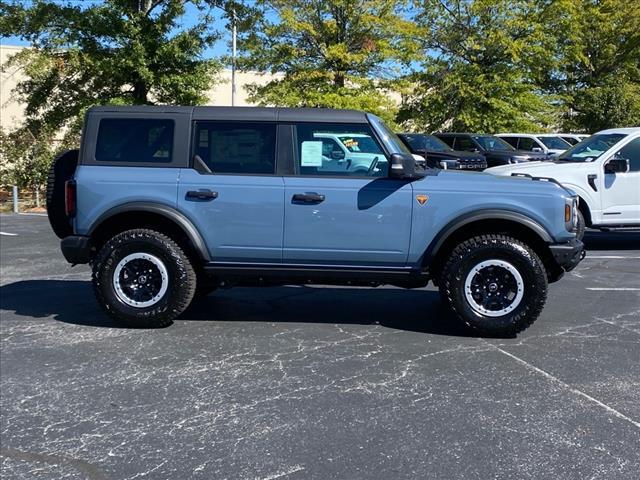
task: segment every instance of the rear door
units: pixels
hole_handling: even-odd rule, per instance
[[[295,264],[350,265],[373,266],[406,266],[411,231],[412,187],[409,182],[387,179],[388,165],[387,158],[368,124],[351,124],[301,123],[290,126],[293,139],[294,175],[285,177],[285,218],[283,248],[283,262]],[[351,134],[356,142],[358,135],[367,135],[366,140],[369,144],[373,140],[378,147],[377,151],[371,147],[366,172],[326,172],[323,167],[322,143],[317,138],[317,133]]]
[[[630,168],[627,173],[605,173],[603,163],[602,182],[600,190],[602,205],[602,217],[603,223],[618,224],[631,224],[636,225],[640,224],[640,138],[636,138],[628,143],[610,158],[624,159],[628,160]]]
[[[276,135],[277,127],[275,122],[211,121],[198,121],[194,124],[191,168],[181,170],[178,191],[178,204],[181,210],[186,213],[196,226],[205,240],[212,259],[217,262],[280,262],[282,253],[284,179],[276,174]]]

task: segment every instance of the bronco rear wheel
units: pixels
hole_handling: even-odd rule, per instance
[[[491,234],[474,237],[458,245],[451,253],[442,271],[439,284],[442,299],[467,326],[479,333],[494,336],[513,336],[529,327],[539,315],[546,301],[547,287],[547,276],[542,262],[535,252],[522,242],[506,235]]]
[[[156,231],[144,229],[135,229],[123,232],[115,236],[104,245],[97,256],[93,266],[93,285],[98,302],[111,317],[130,326],[148,328],[167,326],[189,306],[196,289],[196,275],[188,258],[179,246],[170,238]]]

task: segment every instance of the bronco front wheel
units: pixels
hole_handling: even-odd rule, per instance
[[[158,232],[145,229],[135,229],[123,232],[113,237],[102,247],[93,265],[93,282],[97,300],[106,312],[113,318],[134,327],[162,327],[170,325],[174,319],[187,308],[193,298],[196,287],[196,275],[188,258],[179,246],[170,238]]]
[[[535,252],[521,241],[505,235],[493,234],[473,237],[454,248],[444,266],[439,283],[441,296],[445,302],[467,326],[480,333],[493,336],[513,336],[529,327],[539,315],[546,301],[547,287],[547,276],[543,263]]]

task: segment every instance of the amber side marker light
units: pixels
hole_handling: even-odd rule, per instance
[[[571,206],[567,204],[565,206],[565,222],[567,222],[567,223],[571,221]]]

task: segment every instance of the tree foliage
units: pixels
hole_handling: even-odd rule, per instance
[[[412,119],[416,126],[429,130],[443,129],[477,131],[514,130],[520,131],[539,130],[548,126],[554,119],[553,97],[540,90],[537,80],[540,70],[547,64],[549,55],[547,41],[535,19],[538,12],[535,2],[527,0],[423,0],[415,22],[420,26],[423,54],[421,68],[412,78],[416,86],[400,113],[403,120]]]
[[[544,88],[559,95],[563,100],[562,108],[563,114],[562,123],[564,129],[576,129],[590,132],[618,126],[640,125],[640,0],[557,0],[548,3],[542,13],[540,20],[546,31],[546,35],[555,41],[554,63],[543,84]]]
[[[218,64],[211,60],[203,60],[202,53],[219,37],[211,29],[210,2],[203,0],[190,0],[202,12],[199,21],[187,28],[182,28],[180,22],[188,2],[184,0],[106,0],[102,3],[82,4],[78,2],[63,4],[49,0],[36,0],[30,3],[1,0],[0,5],[0,34],[20,36],[36,48],[25,49],[9,60],[10,64],[23,66],[28,78],[17,86],[17,94],[25,103],[29,129],[37,136],[40,132],[78,125],[77,118],[88,106],[96,104],[138,104],[161,103],[196,104],[206,101],[205,93],[212,83]]]
[[[245,67],[273,73],[279,76],[262,86],[255,85],[250,89],[251,99],[260,104],[297,107],[329,107],[362,109],[377,113],[388,119],[393,118],[395,106],[387,91],[395,78],[399,76],[399,66],[411,60],[418,51],[410,36],[415,27],[405,16],[406,2],[399,0],[260,0],[260,14],[253,29],[245,35],[241,44],[245,53],[242,63]]]

